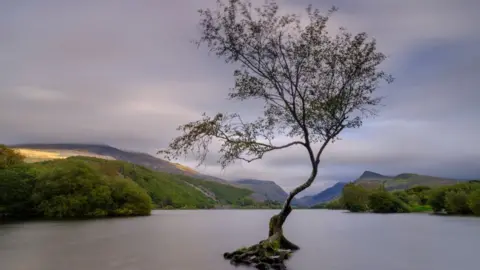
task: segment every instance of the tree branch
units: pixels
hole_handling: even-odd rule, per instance
[[[294,141],[281,145],[276,145],[271,142],[269,127],[262,122],[245,123],[238,115],[234,114],[229,115],[217,114],[214,118],[205,116],[201,121],[191,122],[178,128],[184,133],[172,141],[167,150],[162,150],[157,153],[164,154],[167,159],[173,159],[183,155],[185,156],[190,153],[196,154],[199,161],[199,165],[205,161],[209,147],[214,139],[218,139],[221,143],[219,163],[224,167],[237,160],[242,160],[249,162],[260,159],[267,153],[276,150],[281,150],[296,145],[306,145],[301,141]],[[268,143],[260,142],[261,138],[267,139]]]
[[[235,85],[227,97],[243,101],[249,99],[261,99],[264,103],[264,113],[255,121],[246,124],[237,114],[225,115],[221,114],[184,125],[179,128],[183,133],[169,144],[169,149],[161,152],[173,157],[195,151],[199,156],[200,163],[204,162],[213,139],[221,141],[219,163],[224,167],[236,160],[251,162],[262,158],[264,154],[296,145],[301,145],[306,148],[313,169],[308,180],[290,193],[283,211],[287,211],[293,197],[311,185],[317,174],[321,156],[327,145],[335,140],[345,128],[353,128],[361,126],[363,118],[373,111],[372,107],[379,104],[380,98],[372,96],[381,81],[392,82],[392,77],[377,68],[386,57],[381,52],[377,52],[375,40],[368,41],[365,32],[353,35],[341,28],[338,34],[331,36],[325,29],[330,16],[337,9],[334,7],[323,17],[318,9],[307,8],[309,21],[305,27],[295,14],[278,15],[278,7],[274,0],[269,0],[261,7],[252,9],[250,0],[230,0],[225,2],[219,0],[216,12],[208,9],[200,11],[202,33],[197,45],[206,44],[209,49],[228,63],[236,63],[240,65],[234,73]],[[291,138],[292,142],[281,145],[274,144],[273,140],[278,134]],[[320,145],[318,152],[314,152],[313,145]]]

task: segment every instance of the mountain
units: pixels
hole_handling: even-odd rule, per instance
[[[362,173],[362,175],[357,179],[381,179],[390,178],[387,176],[385,176],[381,174],[374,172],[370,171],[366,171]]]
[[[254,192],[251,196],[254,200],[263,201],[269,200],[271,201],[284,202],[289,195],[279,186],[275,182],[271,181],[260,180],[254,179],[241,179],[231,182],[237,186],[238,186],[250,189]]]
[[[195,187],[205,191],[214,196],[217,202],[223,205],[237,204],[243,199],[251,196],[253,192],[252,190],[247,188],[234,185],[227,184],[201,179],[199,179],[183,175],[179,175],[178,178]]]
[[[357,180],[353,181],[355,183],[369,189],[375,188],[381,186],[383,183],[387,190],[398,190],[407,189],[416,186],[424,186],[435,187],[447,185],[451,185],[455,184],[461,180],[451,179],[447,178],[424,175],[409,173],[404,173],[394,176],[387,176],[372,172],[365,171]]]
[[[26,154],[27,160],[36,161],[46,160],[60,158],[65,158],[71,156],[86,156],[97,157],[105,159],[113,159],[125,161],[144,166],[152,170],[176,174],[180,174],[202,179],[228,184],[228,181],[215,177],[202,174],[186,166],[176,163],[169,162],[145,153],[141,153],[122,150],[116,148],[108,145],[90,144],[83,144],[68,143],[64,144],[22,144],[9,146],[17,149],[22,153]]]
[[[340,196],[341,193],[343,188],[347,183],[343,182],[339,182],[334,185],[330,187],[315,195],[309,196],[305,196],[298,199],[298,204],[302,206],[305,206],[310,207],[318,204],[327,202],[332,200],[339,196]]]
[[[169,162],[145,153],[140,153],[122,150],[108,145],[86,144],[23,144],[11,146],[27,156],[27,161],[34,162],[45,160],[62,159],[74,156],[83,156],[99,158],[106,160],[120,160],[143,166],[154,171],[191,177],[186,182],[205,195],[211,195],[211,189],[215,190],[221,196],[220,200],[224,202],[233,202],[245,194],[229,188],[245,188],[254,192],[249,196],[256,201],[271,201],[284,202],[288,195],[283,189],[274,182],[252,179],[243,179],[231,182],[215,177],[202,174],[189,167],[176,163]],[[458,180],[408,173],[403,173],[396,176],[388,176],[370,171],[366,171],[354,182],[367,188],[377,188],[383,183],[388,190],[395,190],[404,189],[419,185],[432,186],[430,187],[456,184]],[[340,195],[342,188],[339,184],[315,195],[293,200],[292,205],[310,205],[328,201],[330,199]],[[208,182],[214,182],[222,184],[216,186]],[[194,183],[194,179],[207,181],[198,181]]]
[[[425,186],[436,187],[446,185],[451,185],[456,184],[459,180],[423,175],[408,173],[403,173],[396,176],[388,176],[370,171],[365,171],[353,182],[368,189],[379,188],[383,183],[388,191],[407,189],[416,186]],[[339,182],[333,186],[313,196],[306,196],[298,199],[298,203],[302,206],[312,206],[327,202],[341,195],[343,187],[346,183]]]
[[[87,164],[101,175],[116,176],[133,180],[148,193],[156,207],[191,208],[211,208],[216,206],[237,205],[242,202],[252,194],[252,190],[236,187],[222,179],[222,183],[203,179],[204,176],[189,168],[179,164],[170,163],[146,154],[123,151],[109,146],[99,145],[58,144],[50,145],[18,145],[11,147],[26,157],[25,161],[33,166],[41,166],[56,167],[81,162]]]
[[[172,163],[148,154],[121,150],[108,145],[84,144],[23,144],[11,146],[25,156],[27,162],[35,162],[51,160],[63,159],[71,157],[84,157],[99,158],[105,160],[114,160],[128,162],[134,164],[139,165],[159,173],[166,179],[174,179],[182,181],[185,184],[213,200],[218,204],[235,204],[243,198],[250,197],[256,201],[264,201],[254,199],[259,196],[252,196],[253,190],[229,181],[200,173],[188,167],[178,163]]]

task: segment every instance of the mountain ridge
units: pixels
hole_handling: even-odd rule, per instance
[[[387,178],[390,176],[386,176],[372,171],[367,170],[363,172],[358,179],[373,178]]]
[[[397,175],[393,176],[388,176],[369,171],[365,171],[362,175],[353,182],[358,185],[360,185],[368,189],[376,188],[382,185],[388,190],[400,190],[410,188],[416,186],[424,186],[435,187],[445,185],[452,185],[457,183],[462,180],[448,178],[442,177],[425,175],[413,173],[401,173]]]
[[[383,184],[388,191],[407,189],[416,186],[428,186],[433,187],[445,185],[452,185],[464,180],[454,179],[434,176],[424,175],[413,173],[403,173],[393,176],[389,176],[366,170],[354,181],[349,181],[368,189],[378,188]],[[323,191],[311,196],[305,196],[299,199],[300,204],[304,206],[309,206],[309,207],[330,201],[341,196],[343,186],[350,182],[338,182],[337,184]]]
[[[182,164],[170,162],[146,153],[124,150],[105,144],[93,144],[71,143],[57,143],[51,144],[30,143],[26,144],[17,144],[8,146],[16,149],[21,148],[26,149],[49,150],[61,150],[84,151],[103,156],[109,156],[115,159],[129,162],[144,166],[152,170],[177,174],[181,174],[197,178],[228,184],[229,182],[220,178],[202,174],[191,168]]]
[[[58,143],[50,144],[28,143],[30,144],[18,144],[9,146],[15,149],[21,149],[56,150],[56,151],[63,150],[71,152],[51,156],[47,159],[58,158],[64,158],[70,155],[83,155],[108,159],[113,159],[120,160],[140,165],[155,171],[163,172],[188,176],[198,179],[220,183],[236,187],[241,187],[246,188],[252,191],[251,198],[257,201],[276,201],[282,203],[287,199],[288,193],[273,181],[269,180],[247,179],[240,179],[233,181],[229,181],[213,176],[202,174],[187,166],[178,163],[174,163],[158,158],[146,153],[136,152],[121,149],[105,144]],[[366,170],[353,182],[368,188],[374,188],[384,184],[388,190],[405,189],[417,185],[435,186],[456,184],[460,180],[410,173],[402,173],[395,176],[389,176]],[[326,202],[340,195],[343,187],[347,182],[338,182],[333,186],[313,195],[295,198],[292,203],[294,205],[305,206]]]
[[[313,206],[330,201],[334,199],[340,195],[344,186],[348,183],[345,182],[337,182],[332,186],[314,195],[304,196],[298,199],[298,204],[302,206],[312,207]]]
[[[287,192],[273,181],[269,180],[247,179],[239,179],[231,182],[238,186],[248,188],[255,192],[251,196],[253,199],[261,201],[267,201],[265,200],[275,201],[283,203],[288,196]]]

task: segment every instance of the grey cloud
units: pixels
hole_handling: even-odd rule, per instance
[[[0,143],[48,142],[88,142],[107,143],[118,147],[153,153],[162,148],[177,134],[176,125],[197,119],[203,111],[213,114],[217,111],[238,112],[250,119],[262,107],[257,103],[230,102],[225,99],[227,90],[233,85],[232,69],[203,48],[197,49],[190,41],[197,36],[197,9],[215,5],[215,0],[157,1],[88,1],[72,2],[49,0],[40,2],[31,0],[18,3],[6,0],[0,4],[0,113]],[[480,22],[476,12],[480,7],[478,1],[468,0],[385,1],[369,0],[358,3],[354,1],[286,1],[281,1],[289,11],[302,11],[309,2],[325,10],[335,3],[341,10],[331,19],[334,27],[342,25],[353,31],[366,31],[377,39],[379,47],[389,55],[385,68],[397,78],[395,84],[381,89],[379,93],[388,97],[379,117],[367,120],[363,128],[344,132],[343,140],[329,146],[325,154],[320,175],[312,192],[317,191],[335,182],[352,180],[366,169],[392,174],[406,171],[458,177],[480,177],[478,138],[480,123],[476,118],[480,113],[478,84],[480,36],[475,28]],[[217,164],[214,151],[201,171],[230,179],[245,177],[273,180],[289,190],[305,179],[309,174],[308,161],[302,150],[297,148],[268,154],[263,160],[249,164],[238,163],[222,172]],[[181,161],[191,166],[196,164],[189,158]]]

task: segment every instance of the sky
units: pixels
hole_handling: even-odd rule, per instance
[[[171,139],[180,134],[175,130],[178,125],[198,119],[202,113],[235,112],[250,118],[261,111],[254,105],[225,100],[228,90],[233,85],[232,67],[190,42],[199,36],[197,9],[214,7],[215,0],[100,1],[26,0],[27,1],[0,1],[0,143],[102,143],[125,149],[154,154],[165,147]],[[305,194],[315,193],[339,181],[353,181],[365,170],[391,175],[408,172],[463,179],[480,178],[480,31],[479,0],[365,0],[361,1],[345,0],[280,0],[281,12],[303,13],[308,4],[326,11],[335,4],[339,9],[328,24],[334,32],[340,25],[355,33],[364,31],[376,39],[379,49],[389,57],[382,67],[395,77],[395,82],[378,90],[386,98],[377,117],[367,120],[360,129],[347,130],[341,134],[342,139],[328,146],[323,156],[319,174],[314,184]],[[251,178],[274,181],[288,191],[303,182],[311,172],[305,151],[299,147],[269,153],[262,160],[247,164],[239,162],[222,171],[215,161],[215,152],[196,170],[227,179]],[[178,161],[195,168],[196,161],[188,158]]]

